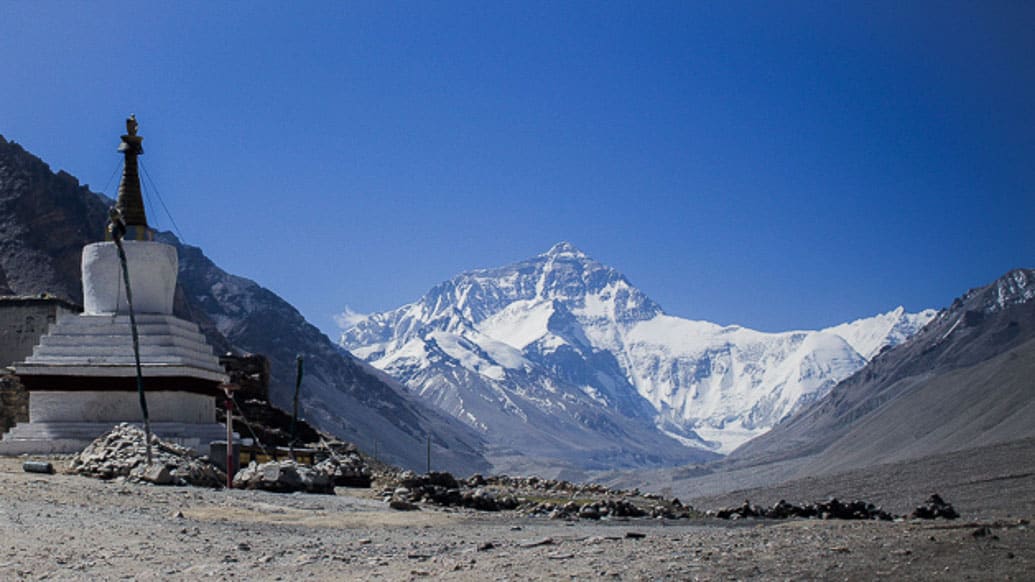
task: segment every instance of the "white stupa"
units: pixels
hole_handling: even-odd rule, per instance
[[[84,313],[59,317],[26,360],[13,365],[29,395],[29,422],[16,424],[0,441],[0,454],[76,452],[120,422],[143,423],[137,388],[136,371],[126,291],[118,252],[109,232],[109,241],[85,245],[82,255]],[[135,317],[138,329],[142,375],[152,431],[164,439],[173,440],[207,454],[209,442],[225,438],[225,426],[216,423],[216,398],[223,393],[218,386],[228,380],[216,356],[195,324],[172,315],[178,268],[177,252],[173,246],[153,241],[153,231],[147,225],[137,167],[137,156],[143,152],[135,118],[130,118],[119,149],[126,157],[116,205],[126,226],[123,242],[127,260]]]

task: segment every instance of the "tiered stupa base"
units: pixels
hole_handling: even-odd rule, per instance
[[[136,389],[136,373],[128,315],[74,315],[60,318],[27,359],[15,368],[29,394],[29,422],[16,425],[0,440],[0,454],[77,452],[121,421],[142,425],[142,414]],[[225,380],[224,371],[195,324],[166,314],[142,314],[137,316],[144,385],[152,431],[159,436],[207,455],[211,441],[226,439],[225,426],[215,422],[218,385]]]

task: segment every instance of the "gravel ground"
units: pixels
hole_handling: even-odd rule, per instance
[[[71,475],[42,475],[22,472],[20,459],[0,459],[0,579],[110,580],[119,579],[313,580],[447,578],[465,580],[549,578],[584,579],[874,579],[1029,579],[1035,568],[1035,535],[1024,520],[911,522],[737,521],[706,520],[671,522],[646,519],[600,522],[569,522],[427,507],[415,512],[394,512],[367,490],[338,489],[338,495],[285,495],[254,491],[225,491],[100,481]]]

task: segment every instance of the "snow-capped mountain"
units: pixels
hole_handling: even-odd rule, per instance
[[[904,307],[901,306],[887,313],[842,324],[822,330],[842,337],[860,354],[869,361],[882,350],[899,345],[914,335],[931,321],[937,314],[937,310],[929,309],[913,314],[906,313]]]
[[[351,313],[340,345],[398,379],[420,395],[484,433],[487,439],[501,447],[590,467],[637,458],[632,464],[663,463],[681,455],[684,463],[696,452],[725,453],[766,430],[867,363],[866,355],[905,338],[934,314],[906,314],[901,310],[822,331],[768,333],[671,316],[615,270],[589,257],[564,241],[537,257],[501,268],[470,271],[437,286],[417,302],[389,311],[360,318]]]

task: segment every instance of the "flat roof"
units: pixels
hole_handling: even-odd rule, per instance
[[[57,304],[73,311],[80,312],[84,309],[82,306],[60,297],[47,294],[41,294],[39,295],[0,295],[0,307],[4,304]]]

